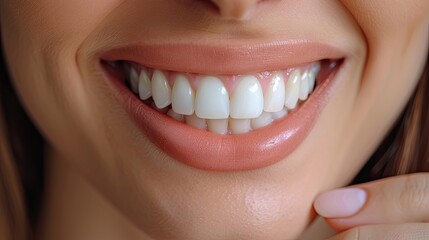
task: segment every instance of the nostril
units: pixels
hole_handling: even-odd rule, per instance
[[[194,1],[201,5],[208,10],[216,13],[220,13],[220,9],[218,5],[214,2],[211,0],[196,0]]]
[[[243,20],[247,17],[253,8],[263,0],[191,0],[198,5],[206,10],[207,10],[220,16],[224,19],[228,19]]]

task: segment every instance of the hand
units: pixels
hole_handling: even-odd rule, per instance
[[[394,240],[412,240],[429,239],[429,173],[420,173],[388,178],[376,181],[340,189],[334,190],[320,194],[316,199],[314,203],[314,207],[317,213],[325,219],[331,227],[341,233],[333,237],[332,240],[381,240],[385,239]]]

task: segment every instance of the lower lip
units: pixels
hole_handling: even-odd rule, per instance
[[[304,140],[310,132],[329,99],[331,90],[334,85],[334,79],[341,66],[339,66],[313,93],[309,99],[300,106],[298,110],[290,113],[283,119],[278,121],[267,127],[241,135],[218,135],[192,127],[177,121],[162,113],[158,112],[145,104],[126,87],[124,83],[115,78],[107,84],[113,88],[114,95],[144,134],[160,149],[174,159],[194,168],[215,171],[239,171],[256,169],[269,166],[284,159],[296,149]],[[107,80],[112,80],[112,75]]]

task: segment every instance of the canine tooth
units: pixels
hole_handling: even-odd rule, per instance
[[[231,118],[240,119],[256,118],[262,113],[264,106],[264,102],[262,90],[261,86],[257,78],[250,75],[242,77],[235,90],[231,97],[231,101],[230,106],[231,111],[230,114]]]
[[[298,102],[301,76],[299,70],[294,70],[289,77],[285,87],[285,97],[286,95],[285,106],[289,109],[294,109],[297,105]]]
[[[249,119],[232,119],[232,117],[229,121],[229,127],[232,134],[242,134],[250,132],[252,130],[251,125],[251,120]]]
[[[167,115],[180,122],[184,122],[185,118],[184,115],[180,114],[179,114],[175,112],[171,109],[167,112]]]
[[[130,81],[131,89],[134,93],[138,94],[139,92],[139,86],[138,88],[139,82],[139,75],[137,71],[133,68],[131,66],[130,73]]]
[[[145,70],[142,70],[140,73],[138,86],[140,99],[145,100],[149,99],[152,95],[151,87],[151,83],[149,78]]]
[[[303,101],[306,100],[307,100],[309,91],[308,74],[309,74],[308,71],[306,71],[302,74],[301,79],[299,95],[299,99]]]
[[[259,117],[251,120],[251,125],[253,129],[257,129],[270,125],[273,121],[271,114],[272,113],[263,112]]]
[[[275,120],[285,117],[288,113],[287,109],[285,108],[284,108],[280,111],[271,113],[271,115],[273,119],[274,120]]]
[[[204,130],[206,130],[207,127],[206,120],[198,117],[194,114],[193,115],[185,116],[185,121],[188,125]]]
[[[195,95],[193,90],[186,76],[182,75],[177,75],[174,81],[174,83],[172,91],[172,107],[175,112],[180,114],[187,115],[192,115],[194,112],[194,101]]]
[[[207,126],[209,131],[215,133],[222,134],[224,135],[228,133],[228,119],[210,119],[208,120],[207,121]]]
[[[152,96],[155,103],[158,108],[164,108],[171,104],[171,89],[167,81],[167,79],[165,75],[162,71],[156,70],[155,70],[153,74],[152,81]]]
[[[273,75],[272,79],[267,88],[265,93],[266,93],[264,97],[264,111],[269,112],[277,112],[283,109],[285,101],[285,88],[284,79],[282,75],[283,74],[277,73]]]
[[[222,82],[216,77],[211,76],[207,76],[201,79],[195,98],[195,112],[198,117],[206,119],[225,119],[229,117],[229,96],[227,91]]]

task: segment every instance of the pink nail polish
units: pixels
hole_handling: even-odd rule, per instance
[[[362,208],[365,203],[367,198],[367,194],[365,190],[358,188],[343,188],[326,192],[319,195],[316,199],[314,203],[314,207],[319,215],[326,218],[343,218],[350,217],[356,214]]]

